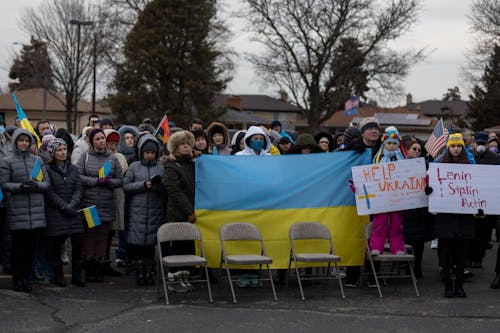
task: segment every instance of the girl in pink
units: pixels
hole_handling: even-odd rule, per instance
[[[378,255],[383,252],[386,239],[389,238],[390,248],[392,254],[405,255],[405,249],[402,224],[403,214],[402,210],[393,212],[381,213],[373,215],[373,231],[370,240],[370,245],[371,255]],[[389,126],[382,137],[382,145],[372,161],[376,164],[406,159],[406,153],[398,131],[394,126]]]

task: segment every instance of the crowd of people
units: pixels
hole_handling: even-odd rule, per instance
[[[353,150],[361,153],[371,147],[373,163],[423,157],[430,163],[500,164],[498,152],[499,142],[495,134],[479,131],[465,141],[460,133],[451,134],[439,155],[434,159],[426,153],[423,141],[411,135],[401,136],[397,128],[389,125],[383,133],[378,120],[372,117],[364,118],[358,127],[352,125],[334,136],[326,131],[313,135],[305,133],[294,137],[285,131],[279,121],[249,127],[230,136],[228,129],[223,123],[213,122],[205,128],[201,120],[195,118],[186,130],[169,123],[170,135],[167,146],[157,139],[151,119],[147,118],[138,127],[123,125],[116,128],[111,119],[91,115],[87,126],[83,128],[80,137],[75,143],[66,129],[57,129],[46,119],[34,126],[38,139],[25,129],[0,122],[0,183],[3,194],[0,210],[0,263],[4,272],[12,274],[13,290],[30,293],[34,281],[51,283],[61,287],[67,286],[63,271],[67,251],[71,253],[71,283],[82,288],[89,282],[102,282],[106,275],[117,276],[121,274],[113,266],[133,267],[137,285],[154,284],[156,232],[164,222],[197,222],[194,208],[195,186],[195,159],[203,154],[226,155],[265,155],[327,153],[337,151]],[[471,269],[481,268],[487,249],[491,247],[491,235],[495,227],[498,241],[500,232],[496,227],[496,216],[457,214],[429,214],[427,207],[372,215],[373,233],[369,245],[372,256],[382,254],[387,238],[392,254],[406,254],[406,244],[410,244],[415,258],[415,273],[418,279],[423,278],[422,261],[425,243],[437,239],[437,249],[445,297],[467,297],[462,281],[472,275]],[[194,242],[180,241],[161,245],[164,254],[191,254],[195,252]],[[194,289],[189,282],[189,271],[178,269],[182,274],[172,271],[168,277],[178,283],[169,286],[173,291],[182,292]],[[359,279],[360,267],[347,267],[344,285],[355,288]],[[87,223],[82,210],[95,205],[101,223],[95,226]],[[497,255],[496,275],[490,288],[500,288],[500,256]],[[116,240],[116,252],[113,257],[110,252],[112,241]],[[429,195],[434,190],[427,185],[425,191]],[[38,175],[32,174],[39,167]]]

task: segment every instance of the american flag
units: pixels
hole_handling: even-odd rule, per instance
[[[430,155],[434,158],[438,155],[439,151],[446,143],[448,137],[449,131],[445,128],[444,123],[441,118],[436,125],[429,139],[425,145],[425,148]]]
[[[358,114],[359,104],[359,97],[357,96],[353,96],[353,97],[345,102],[345,108],[344,115],[347,116],[356,115]]]

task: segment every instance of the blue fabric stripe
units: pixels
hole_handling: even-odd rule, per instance
[[[268,209],[307,208],[343,206],[355,206],[355,199],[348,185],[348,179],[352,178],[351,167],[371,163],[371,150],[361,154],[356,151],[297,155],[269,156],[216,156],[204,155],[196,160],[196,185],[195,208],[211,210],[245,210]]]

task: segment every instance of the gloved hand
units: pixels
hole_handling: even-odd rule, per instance
[[[352,192],[355,193],[356,193],[356,189],[355,187],[352,179],[347,180],[349,181],[349,186]]]
[[[430,195],[433,191],[433,188],[427,185],[426,186],[424,189],[426,195]]]
[[[38,184],[35,182],[31,181],[27,181],[23,183],[22,182],[21,188],[22,190],[27,192],[36,190],[38,188]]]
[[[193,213],[191,213],[188,217],[188,222],[193,223],[195,223],[196,220],[196,216],[194,211]]]
[[[106,185],[106,178],[98,178],[97,183],[97,185],[102,186]]]
[[[78,213],[76,209],[69,205],[67,205],[62,208],[63,213],[68,216],[76,216]]]
[[[484,218],[485,216],[484,211],[482,209],[478,209],[478,211],[476,215],[474,216],[480,218]]]

